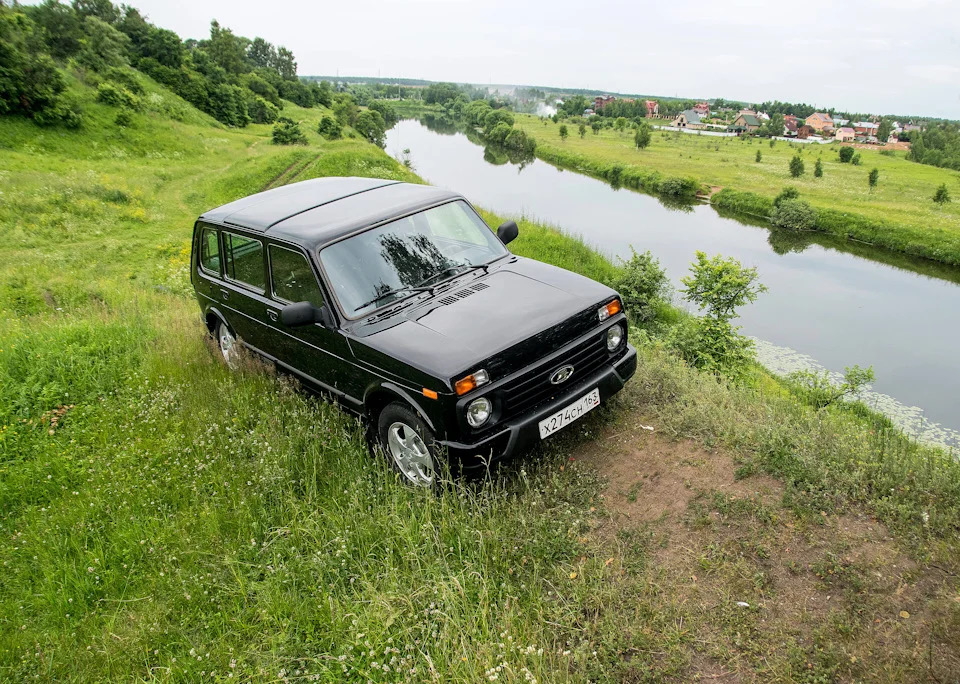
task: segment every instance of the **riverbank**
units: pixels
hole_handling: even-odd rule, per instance
[[[283,113],[302,123],[308,146],[271,146],[269,126],[230,130],[191,110],[184,121],[137,113],[123,130],[90,90],[71,84],[88,120],[85,130],[50,132],[18,119],[0,118],[0,136],[8,162],[0,220],[0,510],[0,680],[266,679],[478,681],[491,678],[548,682],[732,675],[743,678],[794,680],[809,676],[894,681],[922,671],[948,681],[960,673],[956,574],[960,503],[956,463],[891,431],[874,417],[838,406],[816,412],[759,370],[738,386],[689,369],[651,335],[636,334],[641,369],[620,398],[485,482],[454,484],[433,495],[412,491],[367,453],[359,424],[254,362],[233,374],[216,361],[191,294],[187,268],[192,221],[206,208],[279,184],[329,174],[420,180],[380,150],[357,139],[325,141],[314,132],[324,111],[287,104]],[[523,221],[512,250],[610,281],[618,269],[579,242],[536,222]],[[148,93],[183,103],[145,78]]]
[[[529,115],[516,115],[515,125],[536,138],[539,159],[610,181],[615,174],[631,180],[641,189],[660,192],[659,179],[670,177],[689,178],[693,187],[723,188],[731,193],[712,196],[718,206],[768,217],[774,197],[786,186],[794,187],[818,212],[817,231],[956,266],[960,264],[960,202],[940,206],[931,201],[936,188],[943,183],[960,191],[960,173],[906,161],[901,153],[882,154],[880,150],[861,150],[862,162],[858,167],[838,161],[839,145],[809,147],[777,141],[772,147],[764,140],[748,138],[718,138],[654,131],[649,148],[637,151],[631,135],[604,128],[596,135],[590,129],[582,139],[575,131],[564,141],[559,136],[559,124]],[[805,172],[800,178],[790,177],[788,162],[798,152],[804,160]],[[881,178],[876,188],[870,188],[866,177],[872,168],[878,168]],[[825,172],[822,178],[813,177],[813,166],[820,157]]]

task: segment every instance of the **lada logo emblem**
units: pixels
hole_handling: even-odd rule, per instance
[[[565,365],[554,372],[550,377],[550,382],[555,385],[561,384],[567,381],[574,373],[574,367],[571,365]]]

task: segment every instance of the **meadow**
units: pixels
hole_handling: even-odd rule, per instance
[[[325,110],[285,105],[284,114],[302,122],[308,146],[274,147],[268,126],[225,128],[144,77],[150,108],[122,128],[82,81],[72,74],[69,87],[86,109],[82,130],[44,129],[18,118],[0,117],[0,227],[0,679],[12,681],[681,681],[723,672],[761,681],[902,680],[920,671],[948,681],[960,674],[960,589],[957,579],[960,469],[949,455],[905,440],[876,418],[845,409],[815,411],[758,368],[741,386],[689,369],[643,329],[634,334],[642,359],[637,376],[617,400],[488,480],[449,483],[435,493],[412,491],[367,451],[360,424],[251,359],[235,374],[218,363],[190,294],[187,267],[193,220],[205,209],[278,184],[331,174],[420,180],[377,148],[358,139],[322,140],[314,131]],[[579,242],[546,226],[520,221],[521,236],[510,249],[611,282],[619,270]],[[861,520],[890,531],[865,547],[843,527]],[[684,506],[658,508],[657,482],[684,472],[669,500]],[[641,478],[638,453],[655,460]],[[800,609],[811,596],[825,608]]]
[[[821,231],[960,266],[960,202],[938,205],[931,200],[938,186],[945,183],[953,197],[960,197],[960,172],[906,161],[904,152],[858,149],[863,162],[858,166],[838,161],[839,145],[804,144],[748,138],[720,137],[654,130],[650,145],[645,150],[636,149],[631,131],[621,132],[605,128],[595,135],[589,127],[583,139],[571,125],[568,139],[560,140],[559,124],[530,115],[517,115],[515,125],[537,139],[537,155],[549,162],[602,177],[608,176],[608,166],[622,164],[624,175],[657,173],[661,177],[688,178],[713,192],[723,188],[757,196],[752,206],[746,197],[725,207],[762,213],[781,190],[788,186],[798,188],[801,198],[823,212]],[[798,153],[803,157],[806,172],[799,178],[790,177],[789,160]],[[876,167],[880,176],[876,188],[869,188],[868,173]],[[823,160],[823,178],[813,177],[816,159]],[[758,150],[762,161],[755,161]]]

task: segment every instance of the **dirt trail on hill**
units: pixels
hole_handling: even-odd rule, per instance
[[[667,680],[740,682],[793,681],[909,681],[960,682],[960,609],[960,580],[947,569],[919,565],[880,522],[861,512],[818,511],[803,506],[803,494],[764,474],[739,477],[734,459],[721,452],[709,451],[689,441],[672,441],[644,428],[642,419],[630,419],[574,450],[573,459],[600,473],[607,482],[602,501],[607,515],[594,525],[592,540],[622,566],[618,579],[627,598],[621,607],[626,632],[649,629],[649,625],[630,625],[641,612],[630,606],[630,597],[641,603],[655,596],[655,609],[664,611],[683,627],[671,638],[667,637],[652,665],[637,658],[638,680],[652,673]],[[642,544],[642,556],[633,559],[625,549]]]

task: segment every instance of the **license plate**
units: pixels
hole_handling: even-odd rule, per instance
[[[567,425],[575,421],[600,404],[599,390],[596,388],[587,394],[568,406],[539,422],[539,429],[541,440],[561,429]]]

